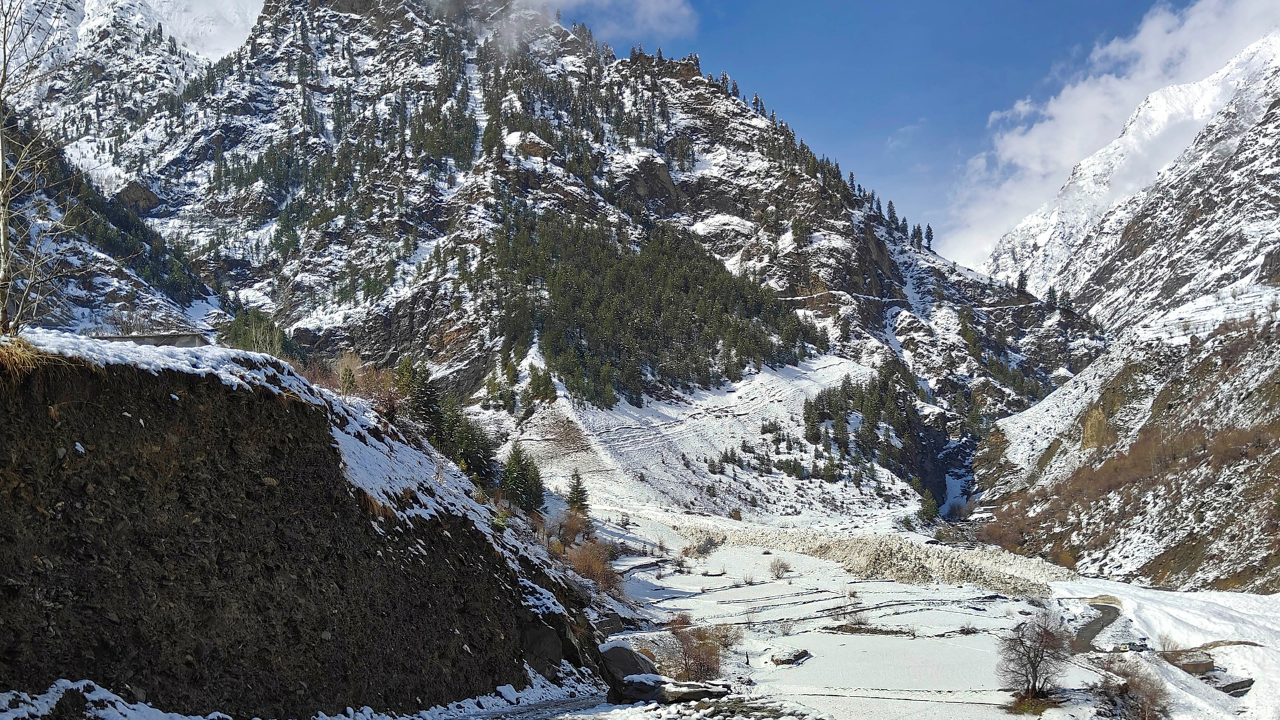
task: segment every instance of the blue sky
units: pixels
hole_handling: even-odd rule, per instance
[[[1150,0],[917,0],[837,2],[830,0],[564,0],[565,23],[583,18],[622,54],[637,41],[652,53],[660,45],[669,56],[698,52],[705,72],[729,71],[748,96],[755,91],[819,153],[837,160],[864,184],[895,203],[914,222],[928,222],[952,235],[941,243],[945,253],[971,265],[980,262],[991,242],[1020,218],[1051,197],[1074,163],[1114,139],[1128,114],[1147,93],[1174,82],[1186,82],[1206,76],[1280,19],[1268,0],[1182,0],[1153,6]],[[1025,137],[1038,138],[1039,146],[1027,149]]]

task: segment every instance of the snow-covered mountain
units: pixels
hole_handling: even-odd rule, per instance
[[[704,76],[696,55],[678,60],[637,51],[619,60],[583,26],[566,28],[522,4],[491,0],[423,6],[413,2],[270,2],[243,45],[212,65],[171,40],[163,11],[119,0],[117,5],[85,4],[82,24],[125,23],[108,37],[132,52],[80,43],[64,67],[62,84],[38,106],[46,121],[68,138],[72,158],[190,256],[231,308],[242,304],[265,311],[319,358],[350,350],[383,367],[407,357],[429,361],[444,386],[513,413],[492,424],[514,439],[533,427],[513,399],[531,380],[530,349],[554,372],[565,406],[621,413],[655,402],[685,405],[791,366],[821,383],[784,383],[776,401],[785,437],[755,460],[741,458],[744,445],[760,445],[760,428],[714,427],[703,444],[671,446],[662,452],[681,456],[661,504],[699,503],[725,514],[749,496],[771,498],[766,514],[790,513],[793,498],[775,492],[782,477],[827,475],[844,483],[881,471],[902,489],[914,477],[941,502],[961,496],[976,431],[989,421],[1025,407],[1087,365],[1103,346],[1095,328],[1073,313],[1016,293],[928,252],[921,229],[807,146],[757,98],[744,99],[728,75]],[[893,408],[844,409],[843,423],[824,410],[804,419],[803,399],[846,375],[878,379]],[[733,448],[754,485],[732,504],[716,492],[704,469]],[[616,460],[605,426],[571,413],[572,422]],[[855,433],[868,412],[876,422],[851,449],[832,452],[831,434]],[[141,62],[162,65],[131,107]],[[628,483],[630,458],[602,479],[601,490]],[[900,516],[911,513],[920,495],[895,491]],[[801,503],[839,517],[849,511],[812,497]],[[655,426],[637,431],[659,442]]]
[[[1041,554],[1092,572],[1167,586],[1273,591],[1277,588],[1275,530],[1277,421],[1276,330],[1280,308],[1280,178],[1280,34],[1270,34],[1205,81],[1154,92],[1133,115],[1120,139],[1079,165],[1059,196],[1004,237],[988,262],[990,271],[1008,282],[1024,273],[1030,290],[1045,295],[1052,288],[1111,331],[1116,341],[1088,368],[1031,409],[999,422],[985,439],[975,465],[986,499],[999,505],[986,537],[1010,548]]]
[[[1001,239],[984,267],[993,275],[1009,283],[1025,273],[1028,290],[1043,298],[1052,287],[1059,295],[1068,294],[1078,310],[1089,313],[1109,329],[1121,329],[1235,283],[1265,282],[1276,273],[1268,260],[1280,229],[1275,215],[1274,142],[1277,130],[1273,103],[1280,95],[1280,35],[1277,31],[1250,46],[1219,71],[1202,81],[1166,88],[1150,95],[1132,115],[1119,138],[1078,165],[1055,199],[1031,215]]]

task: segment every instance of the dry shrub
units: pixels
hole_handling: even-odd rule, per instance
[[[1067,549],[1063,542],[1076,533],[1080,517],[1093,514],[1094,520],[1100,508],[1114,507],[1111,513],[1121,516],[1141,510],[1135,505],[1147,493],[1166,487],[1170,473],[1207,466],[1217,473],[1236,463],[1253,460],[1273,449],[1280,440],[1280,421],[1247,429],[1233,428],[1221,430],[1210,436],[1205,428],[1197,425],[1175,433],[1156,426],[1144,427],[1128,449],[1109,458],[1097,466],[1087,464],[1079,468],[1064,481],[1013,497],[994,512],[996,518],[978,531],[979,540],[1019,553],[1049,551],[1051,561],[1072,569],[1079,550],[1097,550],[1108,541],[1108,533],[1093,533],[1093,539],[1082,548]],[[1117,497],[1121,500],[1113,505],[1105,500]],[[1030,508],[1038,509],[1031,519]]]
[[[584,539],[591,534],[591,521],[579,512],[569,511],[560,513],[552,521],[548,530],[566,546],[572,546],[581,535]]]
[[[395,509],[381,502],[362,489],[356,488],[356,495],[358,504],[362,511],[367,515],[374,518],[385,519],[390,519],[396,517]]]
[[[735,625],[719,624],[710,628],[708,632],[711,639],[723,650],[729,650],[735,647],[741,643],[744,635],[742,628]]]
[[[771,563],[769,568],[771,576],[776,580],[782,580],[791,570],[791,566],[786,561],[776,557]]]
[[[41,352],[25,339],[17,337],[0,340],[0,373],[11,383],[16,384],[23,377],[37,368],[44,356]]]
[[[299,374],[312,385],[326,388],[335,392],[339,390],[338,375],[329,367],[324,364],[315,362],[309,362],[299,370]]]
[[[720,674],[720,657],[721,645],[713,629],[693,626],[692,619],[686,612],[675,616],[668,624],[668,634],[659,638],[656,644],[657,665],[662,674],[680,681],[702,681],[716,679]]]
[[[604,543],[586,542],[567,550],[566,557],[573,568],[582,577],[595,582],[603,590],[607,592],[615,592],[619,589],[621,579],[611,564],[609,548]]]
[[[1115,677],[1106,677],[1096,690],[1111,700],[1121,712],[1119,716],[1131,720],[1157,720],[1166,716],[1170,702],[1170,694],[1163,680],[1143,664],[1133,659],[1112,656],[1100,661],[1099,666]]]
[[[696,543],[685,546],[681,552],[684,557],[704,559],[717,549],[723,541],[715,537],[707,536]]]

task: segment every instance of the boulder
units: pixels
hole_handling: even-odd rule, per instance
[[[1201,651],[1183,651],[1175,653],[1165,653],[1164,657],[1169,663],[1190,674],[1202,675],[1213,671],[1215,666],[1213,657],[1209,653]]]
[[[812,656],[809,651],[802,649],[790,649],[792,650],[781,651],[771,656],[770,660],[775,666],[788,665],[797,665],[801,663]]]
[[[642,702],[656,702],[664,704],[670,704],[722,698],[731,693],[731,688],[724,683],[681,682],[659,675],[648,674],[627,676],[616,690],[621,702],[627,703]]]
[[[614,643],[601,646],[601,653],[604,669],[610,677],[621,680],[631,676],[658,675],[658,670],[650,659],[638,653],[626,645]]]
[[[124,206],[132,210],[140,216],[145,216],[159,207],[162,203],[160,197],[150,189],[135,181],[131,181],[117,194],[116,199]]]

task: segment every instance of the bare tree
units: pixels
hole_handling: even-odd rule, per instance
[[[1070,638],[1057,618],[1047,609],[1043,609],[999,640],[999,660],[997,672],[1002,681],[1017,688],[1020,698],[1045,697],[1061,676],[1070,658]]]
[[[45,287],[58,277],[57,237],[67,232],[66,226],[49,212],[48,173],[60,157],[60,148],[32,123],[22,124],[17,110],[24,98],[34,93],[49,75],[55,48],[52,28],[62,9],[55,0],[0,0],[0,334],[16,334],[24,320],[35,316],[45,296]]]

